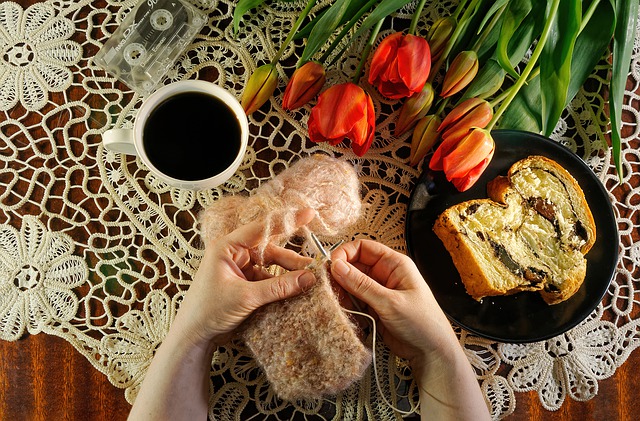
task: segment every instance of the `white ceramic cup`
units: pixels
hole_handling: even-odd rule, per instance
[[[103,143],[106,148],[112,151],[137,156],[156,177],[174,187],[195,190],[201,190],[213,188],[225,182],[235,173],[242,161],[247,147],[249,131],[247,117],[242,107],[234,95],[211,82],[199,80],[184,80],[165,85],[145,99],[134,120],[133,129],[109,129],[103,135]],[[165,100],[173,96],[190,92],[205,93],[222,101],[232,112],[240,125],[240,146],[237,155],[231,164],[222,171],[207,178],[196,180],[182,180],[166,174],[157,168],[150,160],[145,150],[143,136],[145,125],[152,111]],[[212,136],[216,136],[215,127],[211,127]],[[175,147],[182,147],[178,143]],[[176,124],[182,123],[176,120]]]

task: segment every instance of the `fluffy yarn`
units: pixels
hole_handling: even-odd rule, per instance
[[[318,282],[310,290],[296,298],[271,304],[261,309],[246,323],[242,337],[265,373],[277,395],[286,400],[312,399],[335,394],[342,391],[361,378],[371,361],[371,352],[360,340],[357,327],[341,306],[330,282],[326,265],[316,265],[313,270]],[[312,155],[299,161],[256,190],[250,197],[232,196],[222,198],[200,215],[204,240],[215,239],[246,223],[259,219],[266,221],[265,234],[257,251],[259,257],[268,244],[283,244],[295,234],[300,234],[308,238],[311,231],[320,235],[337,235],[345,228],[356,222],[361,213],[360,187],[356,172],[347,162],[324,155]],[[316,209],[317,216],[301,233],[295,228],[294,219],[297,212],[305,208]]]

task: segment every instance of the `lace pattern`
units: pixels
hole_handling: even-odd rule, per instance
[[[277,69],[283,81],[270,102],[250,117],[251,141],[243,163],[230,181],[215,189],[197,192],[173,189],[151,175],[139,160],[104,150],[100,135],[109,128],[129,126],[142,99],[92,63],[92,58],[136,1],[108,0],[99,7],[89,1],[50,0],[25,8],[13,2],[0,2],[0,302],[0,339],[14,341],[26,333],[55,335],[66,339],[133,402],[156,347],[163,340],[202,255],[196,219],[199,212],[223,195],[247,193],[301,157],[319,151],[348,158],[358,170],[367,207],[365,220],[344,236],[374,238],[404,253],[404,218],[408,197],[420,171],[408,165],[409,134],[394,139],[390,129],[399,109],[398,103],[383,98],[363,80],[360,84],[372,95],[378,115],[376,140],[363,159],[354,155],[347,145],[312,144],[305,137],[309,106],[291,113],[281,110],[283,87],[294,68],[302,42],[287,50]],[[620,184],[598,132],[606,130],[603,64],[565,112],[552,137],[583,157],[610,192],[620,230],[621,252],[617,273],[602,303],[583,323],[559,337],[533,344],[499,344],[456,330],[475,371],[496,420],[514,412],[518,392],[536,390],[545,409],[557,410],[565,399],[588,400],[597,394],[599,381],[612,375],[640,343],[637,282],[640,251],[638,233],[638,181],[630,176],[637,171],[639,127],[640,36],[637,32],[623,120],[630,133],[622,142],[626,173]],[[230,25],[234,2],[227,0],[191,0],[209,15],[209,22],[163,82],[192,78],[214,81],[239,96],[251,71],[273,56],[302,7],[302,2],[267,2],[264,8],[245,18],[236,38]],[[211,367],[212,391],[209,414],[213,420],[245,419],[252,411],[286,420],[301,415],[337,420],[400,419],[380,397],[372,373],[344,393],[330,400],[289,403],[278,400],[242,344],[236,343],[217,349]],[[408,367],[379,343],[376,350],[382,391],[395,404],[408,409],[417,405],[417,394]],[[328,84],[346,81],[359,63],[360,40],[328,72]],[[453,9],[456,1],[441,1],[427,5],[418,32],[424,34],[432,21]],[[390,28],[407,28],[415,4],[411,3],[389,20]]]

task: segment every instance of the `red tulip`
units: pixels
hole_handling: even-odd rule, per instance
[[[360,87],[353,83],[343,83],[329,88],[319,95],[317,104],[312,108],[308,123],[309,137],[312,142],[322,142],[326,141],[335,146],[346,138],[351,139],[351,146],[356,155],[361,156],[368,150],[373,140],[375,129],[375,110],[370,96]]]
[[[492,159],[495,149],[495,143],[489,131],[477,127],[459,141],[453,141],[451,139],[445,139],[436,150],[429,164],[429,168],[433,170],[443,170],[447,179],[452,182],[459,191],[464,191],[471,187],[478,179],[484,171]]]
[[[409,34],[404,36],[400,31],[385,38],[376,49],[372,59],[368,82],[377,88],[382,95],[390,99],[399,99],[410,96],[416,92],[421,91],[429,75],[431,63],[430,51],[428,42],[423,38]]]
[[[315,97],[324,85],[326,79],[325,75],[325,71],[322,65],[316,62],[309,61],[295,71],[288,83],[284,93],[283,102],[283,108],[286,110],[292,110],[303,106]]]

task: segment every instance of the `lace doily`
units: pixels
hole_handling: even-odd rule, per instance
[[[376,140],[364,158],[357,158],[346,145],[311,144],[305,136],[309,107],[289,113],[280,108],[285,82],[292,72],[303,42],[289,48],[277,68],[283,81],[270,102],[250,117],[251,141],[244,161],[234,178],[219,188],[197,192],[172,189],[152,176],[137,159],[104,150],[100,135],[109,128],[129,125],[142,99],[92,63],[92,58],[135,4],[134,0],[50,0],[25,8],[13,2],[0,2],[0,338],[14,342],[27,333],[56,335],[68,341],[133,402],[157,345],[163,340],[202,255],[196,222],[197,213],[223,195],[247,193],[301,157],[319,151],[346,157],[359,170],[367,216],[347,236],[372,238],[405,252],[404,223],[407,199],[420,172],[409,165],[409,133],[397,140],[389,130],[400,104],[383,98],[362,80],[361,85],[372,95],[378,115]],[[585,158],[610,193],[620,228],[620,259],[617,272],[604,300],[585,322],[557,338],[533,344],[499,344],[457,330],[496,420],[514,411],[518,392],[536,390],[545,409],[557,410],[566,398],[585,401],[596,395],[599,381],[611,376],[640,343],[637,278],[640,261],[638,186],[638,146],[639,130],[640,36],[637,32],[625,106],[625,178],[619,184],[608,148],[604,148],[596,129],[607,127],[602,91],[607,82],[596,73],[565,112],[552,137]],[[192,0],[209,15],[209,22],[163,82],[192,78],[214,81],[239,96],[250,73],[273,56],[303,5],[299,2],[270,2],[243,21],[238,37],[232,35],[233,0]],[[246,419],[249,413],[273,414],[277,420],[319,414],[322,420],[399,419],[382,401],[370,372],[362,382],[334,399],[288,404],[275,398],[263,375],[240,343],[216,351],[211,369],[210,417],[217,419]],[[417,395],[408,367],[380,344],[376,350],[383,393],[396,404],[416,404]],[[328,84],[346,81],[357,67],[363,40],[359,40],[328,72]],[[418,32],[425,34],[430,23],[455,7],[455,0],[427,4]],[[386,22],[392,28],[407,29],[414,3]]]

